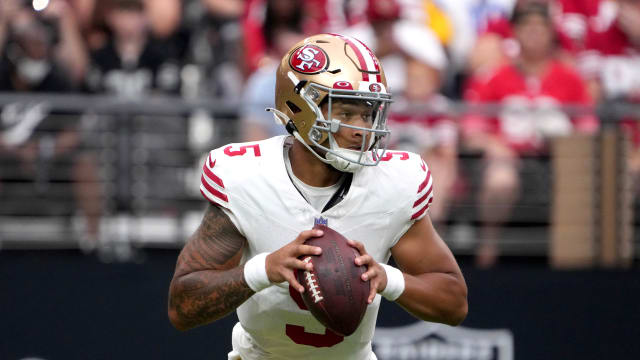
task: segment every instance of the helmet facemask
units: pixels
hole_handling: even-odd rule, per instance
[[[316,115],[315,123],[309,129],[307,136],[311,144],[306,144],[302,138],[298,139],[310,149],[319,159],[341,171],[354,172],[364,166],[376,166],[386,150],[387,138],[390,133],[386,126],[387,111],[392,100],[390,94],[378,92],[370,92],[354,90],[332,89],[312,82],[300,89],[299,94]],[[334,116],[335,101],[356,102],[361,102],[372,109],[372,124],[371,128],[351,125],[345,123]],[[359,150],[340,148],[334,136],[341,127],[362,131],[362,140]],[[323,113],[321,107],[326,100],[327,106],[327,119]],[[323,95],[324,100],[320,104],[316,104],[317,99]]]

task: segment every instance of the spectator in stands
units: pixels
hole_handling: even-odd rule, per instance
[[[272,136],[284,134],[285,130],[280,123],[276,124],[273,118],[273,114],[264,110],[273,103],[275,96],[276,71],[284,54],[296,43],[303,39],[301,8],[300,3],[293,1],[267,0],[265,4],[265,19],[254,35],[248,35],[245,39],[250,42],[258,40],[265,46],[256,59],[258,68],[251,73],[245,85],[243,96],[244,101],[248,106],[240,110],[240,116],[242,124],[241,135],[244,141],[252,141],[264,139]],[[248,21],[245,29],[250,29],[258,24],[251,25]],[[258,33],[260,37],[255,37]],[[249,48],[254,45],[248,45]]]
[[[269,52],[270,56],[264,58],[259,68],[250,75],[245,85],[243,96],[243,103],[248,105],[240,109],[241,129],[240,131],[243,141],[255,141],[287,133],[282,125],[274,121],[273,114],[264,110],[274,102],[275,94],[276,71],[279,64],[279,60],[284,56],[285,52],[298,42],[304,38],[304,34],[288,29],[279,29],[269,34],[273,39],[269,41],[272,45]]]
[[[110,5],[110,1],[88,0],[66,0],[76,18],[86,42],[91,50],[96,50],[102,47],[106,41],[107,35],[107,31],[105,21],[105,17],[107,10]],[[180,0],[144,0],[145,6],[145,10],[149,19],[149,24],[150,30],[154,37],[161,39],[167,38],[173,35],[177,30],[181,22],[182,10]]]
[[[434,32],[446,50],[449,60],[447,72],[443,74],[443,90],[458,100],[461,96],[461,75],[466,67],[468,56],[475,43],[477,35],[475,17],[479,15],[477,7],[493,7],[496,0],[474,0],[458,1],[436,0],[418,0],[422,5],[423,11],[426,17],[425,22],[430,29]],[[503,0],[497,0],[502,3],[506,2]]]
[[[465,119],[462,128],[467,140],[467,146],[482,151],[485,161],[479,198],[479,208],[482,225],[481,243],[477,253],[477,263],[482,266],[489,266],[496,262],[498,251],[496,242],[500,235],[501,225],[509,219],[513,206],[518,199],[522,188],[522,172],[526,171],[527,163],[521,156],[544,154],[546,140],[552,137],[567,135],[574,132],[591,133],[597,130],[598,124],[592,115],[570,117],[557,107],[564,104],[579,104],[588,105],[592,103],[585,84],[577,73],[555,57],[554,29],[548,7],[543,4],[535,3],[516,8],[512,20],[515,38],[520,49],[518,57],[509,63],[497,69],[477,91],[466,93],[467,100],[473,102],[502,104],[503,108],[496,117],[488,117],[472,115]]]
[[[98,226],[101,213],[101,193],[97,177],[98,171],[91,156],[82,149],[77,115],[64,113],[51,109],[44,103],[27,103],[5,104],[0,113],[0,203],[11,208],[11,215],[72,215],[75,211],[74,207],[61,200],[66,197],[75,198],[76,207],[85,214],[87,228],[86,237],[89,244],[95,244],[98,234]],[[56,44],[51,28],[28,8],[14,8],[8,15],[11,19],[5,19],[8,34],[5,43],[0,45],[5,50],[0,61],[0,92],[29,92],[64,93],[72,90],[73,82],[55,56]]]
[[[182,43],[187,45],[182,56],[185,65],[182,72],[182,95],[187,98],[206,97],[213,97],[222,100],[237,100],[241,93],[244,79],[243,70],[241,17],[244,9],[244,1],[238,0],[185,0],[183,4],[183,16],[181,30]]]
[[[628,102],[640,105],[640,2],[635,0],[619,0],[610,2],[599,1],[600,5],[596,14],[592,17],[587,30],[585,49],[579,58],[580,68],[589,81],[594,93],[603,101],[614,103],[619,102]],[[632,140],[632,146],[627,164],[633,179],[636,193],[640,193],[640,116],[630,111],[617,117],[610,113],[606,115],[608,121],[621,120],[622,127]]]
[[[274,45],[271,43],[273,36],[264,31],[279,31],[284,27],[290,32],[301,32],[305,34],[330,33],[337,33],[349,26],[367,20],[364,13],[366,1],[332,0],[246,0],[246,8],[243,17],[243,31],[245,50],[247,74],[250,74],[259,67],[265,56],[270,58],[270,48]]]
[[[65,76],[70,80],[71,86],[79,85],[85,76],[88,62],[88,56],[74,16],[70,12],[65,0],[52,0],[46,8],[37,12],[30,6],[26,6],[26,2],[11,0],[0,0],[0,45],[0,50],[4,49],[4,43],[8,45],[6,56],[20,56],[16,51],[20,51],[4,40],[10,40],[11,31],[19,31],[36,23],[44,29],[42,38],[28,40],[24,46],[31,47],[42,47],[42,43],[46,43],[47,52],[39,57],[43,60],[54,64],[65,73],[52,76]],[[29,65],[22,64],[23,69]],[[44,76],[45,72],[39,71]],[[39,68],[44,69],[45,65]]]
[[[305,13],[304,10],[305,1],[287,0],[251,0],[247,2],[247,11],[243,21],[243,28],[246,64],[247,73],[250,74],[261,66],[264,61],[271,61],[274,57],[274,42],[275,38],[274,33],[284,30],[292,32],[302,33]]]
[[[640,97],[640,2],[633,0],[620,0],[616,1],[602,2],[598,12],[590,18],[585,41],[585,48],[579,57],[579,65],[583,74],[593,85],[595,89],[594,94],[602,100],[621,99],[635,99]]]
[[[589,0],[515,0],[512,11],[504,11],[492,14],[479,24],[478,36],[468,58],[467,71],[468,77],[465,88],[473,91],[475,86],[484,81],[486,76],[490,74],[498,67],[508,63],[518,56],[519,49],[514,36],[514,30],[510,20],[511,14],[517,12],[519,8],[526,7],[530,4],[540,4],[548,6],[554,30],[554,39],[560,46],[555,47],[556,57],[569,63],[573,63],[575,53],[581,49],[584,35],[581,31],[584,20],[579,13],[586,5],[582,2],[593,2]]]
[[[179,88],[179,67],[174,55],[169,52],[157,42],[150,32],[149,16],[145,9],[145,2],[141,0],[111,0],[110,5],[106,13],[106,24],[111,34],[104,46],[97,50],[92,52],[92,63],[91,70],[87,79],[87,86],[90,91],[97,92],[105,92],[125,96],[137,97],[154,92],[177,92]]]
[[[41,18],[36,16],[33,10],[16,7],[12,12],[0,14],[0,16],[4,15],[11,16],[11,19],[0,20],[6,23],[6,41],[0,46],[3,50],[0,66],[0,87],[6,91],[30,91],[49,92],[70,91],[73,87],[73,83],[67,67],[56,56],[56,42],[55,35],[48,26]]]
[[[77,20],[79,28],[83,37],[85,43],[89,52],[96,50],[104,46],[107,39],[107,30],[105,18],[107,8],[110,3],[109,1],[85,0],[68,0],[70,6]]]

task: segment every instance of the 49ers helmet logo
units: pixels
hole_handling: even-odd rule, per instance
[[[317,46],[307,44],[295,50],[289,58],[289,62],[291,66],[295,71],[306,74],[315,74],[325,70],[328,66],[328,58],[326,52]]]

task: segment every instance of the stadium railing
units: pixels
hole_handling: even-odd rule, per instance
[[[180,247],[199,222],[205,204],[198,191],[201,164],[208,151],[229,142],[238,141],[238,103],[213,99],[193,101],[174,97],[156,96],[134,99],[108,96],[0,93],[2,120],[0,147],[0,246],[7,248],[77,248],[87,235],[87,218],[83,212],[73,172],[76,159],[85,155],[94,162],[100,203],[98,245],[119,246],[125,259],[137,247]],[[640,112],[638,105],[621,102],[603,104],[595,108],[580,106],[563,106],[561,110],[570,115],[597,113],[602,125],[600,133],[592,139],[561,138],[552,141],[547,164],[528,175],[542,177],[541,185],[527,190],[518,203],[499,243],[502,255],[525,256],[560,256],[560,263],[577,264],[574,259],[561,257],[574,252],[594,263],[607,263],[605,254],[616,264],[629,258],[640,258],[640,243],[632,230],[640,224],[631,214],[635,203],[626,174],[625,158],[629,144],[616,125],[619,120]],[[454,203],[449,216],[446,239],[456,254],[473,254],[478,223],[475,204],[476,178],[470,177],[468,192]],[[494,115],[503,109],[499,104],[473,105],[461,102],[451,102],[437,108],[421,104],[398,104],[392,110],[397,113],[445,114],[458,119],[468,113]],[[79,139],[65,156],[58,156],[53,149],[64,140],[56,138],[56,133],[71,128]],[[590,164],[581,170],[589,172],[585,187],[576,187],[577,178],[562,170],[575,163]],[[460,147],[460,168],[471,168],[480,161],[481,155]],[[28,157],[6,150],[26,147],[35,144]],[[593,211],[586,213],[580,204],[589,204]],[[586,239],[586,243],[576,247],[573,242]],[[577,190],[572,196],[562,189]]]

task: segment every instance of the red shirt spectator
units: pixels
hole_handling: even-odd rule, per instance
[[[474,102],[500,103],[505,106],[496,117],[486,118],[477,116],[466,118],[464,126],[465,132],[482,131],[496,135],[518,152],[528,152],[542,150],[545,136],[562,135],[570,133],[573,129],[590,133],[598,128],[597,120],[592,116],[568,117],[558,106],[571,104],[591,105],[591,100],[584,82],[576,72],[559,61],[552,61],[540,77],[528,77],[518,69],[518,65],[507,65],[498,69],[483,86],[478,87],[476,91],[467,93],[467,100]]]
[[[633,1],[624,0],[617,3],[607,2],[600,7],[597,16],[592,18],[585,41],[585,50],[580,57],[580,68],[585,76],[598,82],[601,88],[601,98],[619,98],[636,99],[640,97],[640,26],[640,3]]]
[[[580,55],[579,62],[580,68],[586,78],[597,84],[597,95],[604,99],[620,99],[633,102],[640,102],[640,25],[640,3],[636,1],[621,0],[617,2],[590,0],[599,3],[596,13],[590,19],[585,42],[585,51]],[[637,119],[632,118],[632,114],[628,114],[622,122],[622,126],[633,142],[635,148],[640,149],[640,126]]]
[[[583,49],[585,45],[585,41],[587,34],[589,28],[598,22],[597,15],[602,12],[602,7],[611,2],[607,0],[562,0],[557,1],[558,11],[557,24],[560,30],[573,44],[573,50],[578,51]]]
[[[525,5],[532,2],[549,3],[551,8],[554,27],[559,44],[564,49],[571,52],[579,51],[582,48],[590,19],[598,14],[599,7],[603,0],[558,0],[554,1],[534,0],[519,0],[516,7]],[[512,25],[509,19],[505,17],[493,17],[488,20],[485,30],[485,32],[497,34],[506,39],[513,39],[513,33]]]
[[[487,18],[474,47],[470,54],[468,64],[469,77],[464,86],[464,92],[473,91],[481,83],[486,81],[486,77],[499,67],[518,57],[520,51],[520,47],[514,33],[514,24],[507,14]],[[513,15],[532,4],[546,7],[553,31],[554,51],[561,58],[573,63],[573,55],[584,47],[585,18],[582,14],[584,7],[591,9],[592,5],[587,6],[580,0],[559,0],[554,2],[545,0],[517,0],[513,10]],[[586,0],[585,3],[597,2],[601,0]]]

